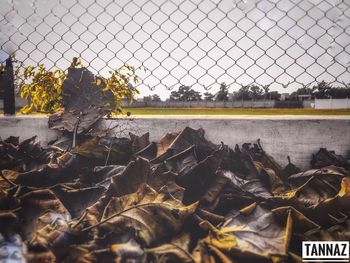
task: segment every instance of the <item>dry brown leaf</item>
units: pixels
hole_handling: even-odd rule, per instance
[[[153,248],[145,249],[145,252],[149,255],[147,256],[157,262],[173,262],[194,263],[196,259],[194,259],[189,251],[190,242],[190,238],[189,234],[185,233],[174,238],[169,242]]]
[[[195,212],[198,204],[196,203],[185,207],[181,202],[170,195],[166,187],[163,188],[158,192],[146,185],[144,185],[136,192],[132,194],[119,197],[114,197],[109,203],[104,212],[101,222],[103,222],[100,227],[118,233],[123,233],[135,230],[137,239],[141,240],[147,247],[155,244],[164,238],[169,237],[180,230],[186,218]]]
[[[230,255],[236,258],[243,258],[248,257],[252,260],[262,258],[272,259],[272,257],[277,257],[282,259],[287,257],[288,248],[292,230],[292,216],[289,214],[286,221],[280,226],[270,211],[259,206],[255,206],[246,213],[240,213],[230,218],[232,220],[219,229],[217,229],[207,222],[202,222],[202,226],[206,227],[210,230],[210,234],[200,242],[215,247],[226,255]]]

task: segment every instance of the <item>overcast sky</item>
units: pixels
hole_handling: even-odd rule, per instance
[[[339,81],[350,82],[350,0],[258,0],[237,1],[231,0],[120,0],[116,1],[100,0],[0,0],[0,59],[6,57],[6,53],[16,52],[16,57],[27,65],[43,63],[48,67],[58,67],[66,70],[74,56],[80,56],[88,68],[105,76],[109,69],[119,67],[125,62],[135,66],[143,65],[149,69],[146,74],[139,72],[144,84],[139,87],[142,95],[157,93],[163,98],[167,97],[171,88],[177,89],[180,84],[191,85],[195,89],[202,92],[211,87],[210,92],[216,92],[221,82],[231,83],[230,91],[237,90],[241,84],[257,83],[263,85],[274,83],[270,88],[282,92],[290,92],[300,87],[300,83],[310,83],[315,79],[320,80],[334,81],[336,76]]]

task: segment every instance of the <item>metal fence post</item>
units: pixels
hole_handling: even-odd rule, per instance
[[[4,89],[4,114],[7,115],[15,115],[15,101],[14,80],[14,74],[13,70],[12,57],[10,56],[6,61],[6,73]]]

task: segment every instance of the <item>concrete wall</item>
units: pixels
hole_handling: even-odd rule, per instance
[[[308,167],[312,154],[317,152],[320,147],[325,147],[331,150],[335,150],[336,153],[345,155],[350,149],[350,117],[292,117],[280,116],[276,117],[252,116],[247,117],[231,116],[217,116],[213,117],[207,116],[186,116],[172,117],[166,116],[152,117],[154,116],[131,119],[105,120],[103,124],[108,127],[111,121],[115,122],[117,121],[122,122],[120,126],[139,134],[149,131],[151,140],[156,140],[163,136],[168,132],[175,131],[179,131],[187,126],[194,128],[203,128],[206,132],[206,137],[215,143],[223,142],[232,147],[236,144],[241,144],[245,142],[255,142],[259,137],[266,151],[274,157],[277,161],[283,165],[287,164],[287,156],[289,155],[294,163],[303,168]],[[47,117],[0,117],[0,137],[5,138],[11,135],[18,136],[25,139],[31,136],[37,135],[44,144],[53,139],[59,137],[59,132],[48,130]]]
[[[315,108],[318,109],[350,109],[350,99],[348,98],[344,99],[315,99]]]

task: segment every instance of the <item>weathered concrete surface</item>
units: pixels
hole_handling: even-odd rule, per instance
[[[44,115],[38,116],[32,115],[34,116],[20,116],[16,117],[12,116],[0,116],[0,136],[3,140],[10,136],[20,136],[20,140],[26,139],[36,135],[41,141],[43,145],[47,144],[50,141],[57,138],[60,133],[49,129],[48,126],[48,117]]]
[[[314,116],[157,116],[137,117],[132,119],[107,120],[102,124],[107,127],[113,122],[119,121],[123,124],[120,126],[140,134],[149,131],[151,140],[156,140],[163,136],[168,132],[180,130],[187,126],[194,128],[203,128],[206,132],[206,137],[213,142],[218,143],[222,141],[226,144],[232,147],[236,144],[241,144],[245,142],[255,142],[259,137],[265,150],[284,166],[287,162],[287,156],[289,155],[294,163],[303,168],[307,168],[312,155],[318,151],[320,147],[324,147],[330,150],[334,150],[339,154],[346,155],[350,148],[350,117],[346,116],[312,117]],[[23,139],[36,135],[44,144],[53,139],[57,138],[60,133],[48,129],[47,117],[29,116],[22,116],[20,117],[0,117],[0,137],[5,138],[11,135],[19,136]]]

